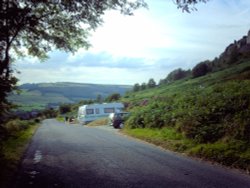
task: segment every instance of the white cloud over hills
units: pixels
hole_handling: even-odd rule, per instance
[[[68,54],[63,52],[57,51],[50,52],[50,59],[42,63],[35,59],[20,59],[13,67],[22,72],[16,76],[20,79],[20,83],[34,82],[56,82],[63,81],[89,83],[118,84],[130,84],[147,82],[149,78],[154,78],[157,82],[160,78],[164,78],[171,71],[177,68],[189,69],[199,62],[208,59],[212,59],[217,56],[235,39],[239,39],[249,31],[250,27],[250,23],[248,18],[250,15],[250,1],[238,0],[224,0],[218,1],[212,0],[205,4],[200,4],[197,6],[198,10],[189,14],[177,9],[175,4],[171,1],[159,0],[148,0],[149,9],[143,9],[136,11],[134,16],[125,16],[121,15],[117,12],[111,11],[106,14],[104,18],[104,24],[97,29],[90,38],[92,46],[88,51],[81,49],[74,54]]]

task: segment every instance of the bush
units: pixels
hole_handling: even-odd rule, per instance
[[[174,127],[188,138],[194,139],[197,143],[212,143],[224,138],[243,140],[250,140],[250,80],[244,81],[229,81],[224,83],[223,85],[219,84],[208,87],[186,89],[184,93],[179,94],[179,93],[174,94],[163,97],[153,97],[148,99],[145,105],[132,108],[132,112],[131,115],[126,123],[127,127],[132,128],[151,128]]]
[[[40,123],[41,120],[38,118],[37,118],[33,121],[36,123]]]
[[[191,75],[191,71],[189,70],[185,71],[187,70],[183,70],[180,68],[177,69],[169,73],[166,78],[167,82],[170,82],[182,79],[187,77]]]
[[[135,128],[145,128],[144,118],[143,116],[144,112],[139,110],[141,108],[137,108],[133,110],[133,111],[126,122],[125,121],[125,126],[128,128],[134,129]]]
[[[73,105],[69,104],[63,104],[59,106],[59,110],[60,114],[65,114],[69,112],[71,112],[71,106]]]
[[[20,131],[28,129],[30,126],[35,124],[35,121],[29,120],[30,121],[25,120],[21,120],[17,119],[15,120],[11,120],[5,124],[5,128],[7,132],[9,135],[13,135]]]

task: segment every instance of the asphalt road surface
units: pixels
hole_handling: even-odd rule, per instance
[[[52,188],[56,187],[63,188],[118,188],[122,187],[155,188],[161,187],[168,188],[173,188],[177,187],[184,188],[248,188],[250,187],[250,176],[244,175],[238,172],[181,156],[171,152],[165,151],[159,148],[122,135],[110,127],[90,127],[60,123],[52,119],[44,121],[34,136],[23,159],[17,179],[14,184],[14,187],[23,187]]]

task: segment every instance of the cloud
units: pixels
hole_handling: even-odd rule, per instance
[[[185,69],[189,67],[189,65],[185,59],[181,58],[169,59],[171,58],[153,59],[122,58],[115,59],[106,54],[86,54],[82,58],[74,61],[68,62],[60,62],[56,61],[43,63],[31,64],[28,66],[22,66],[16,67],[22,72],[16,76],[21,80],[21,83],[25,83],[52,82],[61,82],[65,81],[70,82],[95,83],[116,84],[128,84],[132,85],[138,82],[138,83],[147,82],[150,78],[154,78],[157,82],[161,79],[166,77],[169,72],[177,68],[181,67]],[[104,57],[106,57],[107,62],[100,63],[99,61],[103,61]],[[78,63],[81,62],[87,62],[89,63]],[[52,57],[54,60],[57,58]]]
[[[222,1],[209,1],[207,4],[201,3],[197,5],[198,11],[195,11],[190,14],[184,13],[178,9],[172,1],[158,0],[148,0],[149,10],[143,9],[136,11],[134,16],[125,16],[113,11],[108,11],[104,17],[104,24],[95,31],[89,39],[93,46],[87,51],[84,49],[80,49],[74,54],[70,54],[59,51],[54,51],[49,53],[50,59],[43,63],[39,63],[39,60],[32,58],[21,59],[13,66],[22,72],[19,76],[22,83],[29,82],[51,82],[62,81],[117,84],[130,84],[147,82],[149,78],[154,78],[156,81],[165,77],[168,73],[177,68],[189,69],[199,62],[219,56],[229,44],[247,34],[250,25],[248,19],[250,12],[250,1],[240,0]]]
[[[112,55],[105,52],[102,52],[98,53],[84,53],[84,55],[80,55],[68,58],[68,64],[79,67],[81,66],[88,67],[95,67],[93,68],[100,67],[119,68],[130,69],[134,69],[146,65],[146,60],[142,58],[128,57],[113,57]]]

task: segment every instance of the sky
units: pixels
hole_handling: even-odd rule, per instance
[[[149,8],[136,10],[133,16],[125,16],[115,11],[108,11],[104,16],[104,23],[88,38],[92,46],[89,50],[80,49],[74,54],[66,53],[62,51],[53,51],[49,52],[49,59],[43,62],[31,57],[20,59],[14,64],[14,69],[21,72],[15,75],[19,80],[19,84],[28,83],[53,82],[71,82],[101,84],[133,85],[136,83],[147,83],[151,77],[157,82],[165,77],[176,68],[191,69],[198,63],[205,60],[212,60],[220,55],[230,43],[241,38],[248,33],[250,26],[249,16],[250,16],[250,0],[211,0],[205,4],[203,2],[195,7],[199,10],[188,13],[183,12],[170,0],[145,0]]]

